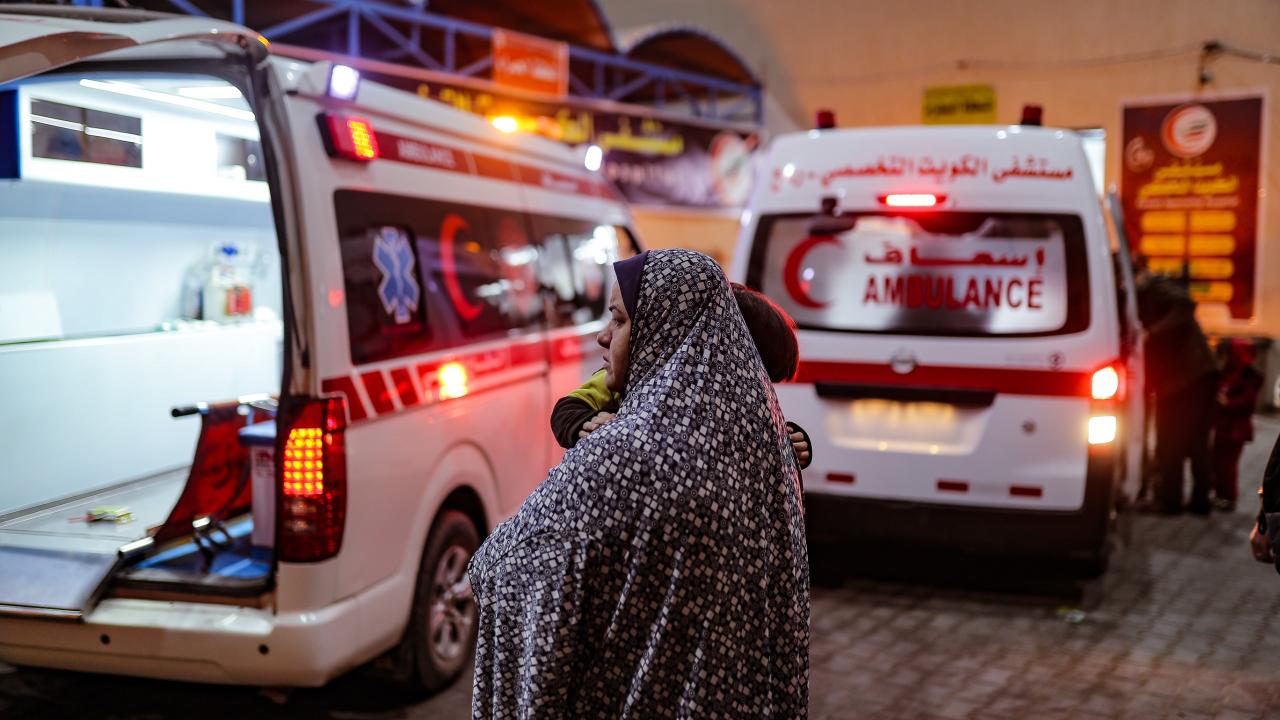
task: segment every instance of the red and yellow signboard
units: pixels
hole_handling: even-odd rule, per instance
[[[1127,105],[1124,109],[1121,190],[1126,226],[1134,251],[1147,257],[1152,272],[1189,277],[1191,296],[1199,302],[1226,304],[1234,320],[1254,317],[1255,276],[1258,221],[1258,200],[1263,102],[1261,96],[1226,99]]]
[[[493,61],[492,78],[496,85],[561,97],[567,94],[569,53],[567,44],[495,28],[492,40]]]

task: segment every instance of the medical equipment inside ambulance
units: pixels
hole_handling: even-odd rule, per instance
[[[0,165],[0,371],[7,399],[0,407],[0,606],[39,615],[80,616],[113,581],[113,593],[146,592],[196,585],[216,594],[256,594],[270,578],[273,495],[253,471],[251,457],[274,447],[274,401],[282,376],[281,271],[263,152],[255,116],[236,85],[209,74],[82,72],[44,75],[0,86],[0,131],[19,140],[17,162]]]

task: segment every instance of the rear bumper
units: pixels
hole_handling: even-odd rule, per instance
[[[930,548],[1027,557],[1093,557],[1106,549],[1118,461],[1111,451],[1094,451],[1088,461],[1085,496],[1081,509],[1066,512],[1003,509],[954,505],[935,505],[814,492],[805,492],[806,525],[810,543],[878,541],[906,544],[927,544]]]

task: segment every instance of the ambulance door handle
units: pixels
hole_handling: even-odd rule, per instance
[[[819,397],[826,399],[880,399],[907,402],[931,402],[948,404],[960,407],[978,408],[992,406],[997,394],[995,390],[897,385],[886,385],[820,381],[814,384]]]

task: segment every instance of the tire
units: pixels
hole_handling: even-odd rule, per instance
[[[465,514],[455,510],[445,510],[438,516],[427,541],[420,564],[409,622],[401,645],[406,657],[406,678],[411,689],[432,693],[446,688],[464,674],[472,657],[477,633],[477,610],[466,582],[466,568],[480,541],[475,526]]]

